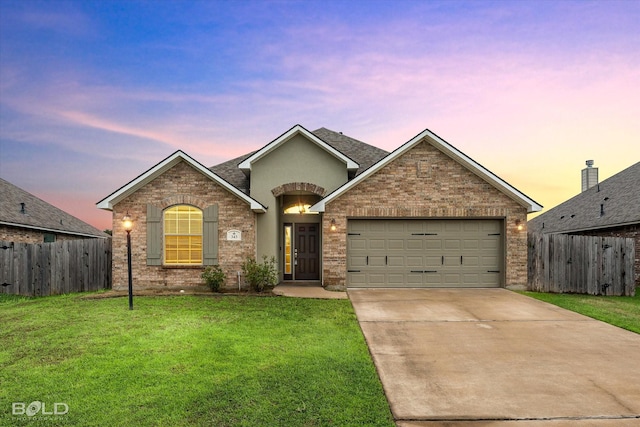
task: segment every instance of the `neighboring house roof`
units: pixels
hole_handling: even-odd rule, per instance
[[[171,168],[182,161],[184,161],[198,171],[250,205],[253,211],[262,213],[267,210],[262,204],[241,191],[236,187],[180,150],[178,150],[168,157],[97,203],[97,207],[101,209],[112,210],[114,205]]]
[[[78,236],[107,238],[110,236],[66,212],[50,204],[5,180],[0,177],[0,194],[2,195],[0,203],[0,225],[31,229],[49,233],[65,234]]]
[[[239,169],[248,174],[252,168],[252,164],[268,154],[298,134],[302,135],[339,160],[345,163],[347,169],[354,172],[361,166],[348,156],[324,141],[314,134],[298,124],[293,127],[260,149],[249,156],[238,165]]]
[[[369,168],[352,180],[343,185],[311,207],[310,211],[320,212],[324,212],[326,204],[330,202],[346,192],[371,175],[375,173],[388,164],[424,140],[478,176],[491,184],[500,191],[527,209],[529,213],[541,210],[542,206],[518,190],[460,151],[427,129],[422,132]]]
[[[529,230],[547,233],[566,233],[616,227],[640,223],[640,161],[550,210],[529,221],[528,226]]]

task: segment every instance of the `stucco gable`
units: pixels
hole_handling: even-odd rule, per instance
[[[340,161],[344,163],[346,167],[349,171],[355,171],[360,167],[356,162],[321,139],[300,125],[296,125],[241,162],[237,167],[246,174],[250,174],[253,164],[271,153],[296,136],[301,135]]]
[[[376,173],[395,160],[403,156],[419,144],[423,142],[429,144],[489,184],[496,189],[527,209],[529,213],[541,210],[542,206],[472,159],[427,129],[385,157],[354,179],[337,189],[315,205],[311,207],[311,211],[324,212],[325,206]]]
[[[264,213],[267,209],[256,200],[243,193],[236,187],[229,183],[182,151],[179,150],[174,153],[139,176],[114,192],[97,203],[97,208],[108,210],[112,210],[114,205],[155,179],[181,162],[187,162],[191,167],[250,205],[253,211],[259,213]]]

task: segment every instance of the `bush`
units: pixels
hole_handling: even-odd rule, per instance
[[[202,272],[201,277],[210,288],[214,292],[218,292],[220,288],[224,283],[226,279],[226,275],[222,269],[217,265],[213,266],[209,266]]]
[[[249,285],[251,289],[258,292],[262,292],[267,287],[272,287],[276,285],[278,281],[278,275],[275,257],[268,259],[267,256],[263,256],[263,262],[259,263],[252,257],[247,258],[241,267],[246,281]]]

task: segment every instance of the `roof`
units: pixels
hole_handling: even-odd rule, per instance
[[[253,153],[239,164],[238,168],[246,173],[250,172],[252,168],[252,164],[268,154],[297,135],[301,134],[327,152],[339,160],[345,163],[347,170],[355,171],[361,166],[351,158],[324,141],[317,136],[298,124],[293,127],[269,143],[259,150]]]
[[[538,231],[546,233],[562,233],[593,230],[616,227],[640,223],[640,161],[561,204],[529,221],[528,225],[529,231]]]
[[[386,156],[388,152],[350,137],[323,127],[312,132],[311,133],[324,142],[345,155],[361,166],[355,171],[354,175],[358,175]],[[211,167],[210,169],[243,192],[248,194],[250,185],[249,178],[237,166],[258,152],[256,151],[252,152]]]
[[[180,150],[178,150],[168,157],[97,203],[97,208],[108,210],[112,210],[114,205],[139,189],[179,163],[183,161],[185,162],[204,175],[244,201],[249,204],[254,212],[264,213],[266,209],[262,204],[241,191],[236,187]]]
[[[10,226],[32,229],[45,232],[66,234],[87,237],[95,237],[106,238],[110,236],[66,212],[54,206],[1,178],[0,179],[0,194],[2,195],[0,205],[0,224]]]
[[[345,135],[340,132],[336,132],[323,127],[312,132],[315,135],[339,151],[350,157],[360,165],[359,169],[356,171],[356,175],[360,174],[389,154],[387,151],[381,149]]]
[[[324,212],[326,204],[330,202],[346,192],[367,178],[423,141],[427,142],[483,179],[524,207],[526,207],[529,213],[541,210],[542,206],[460,151],[427,129],[425,130],[357,176],[356,178],[346,183],[310,208],[311,211]]]

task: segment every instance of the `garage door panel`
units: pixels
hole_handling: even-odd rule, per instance
[[[349,220],[348,227],[349,232],[347,250],[348,287],[477,287],[500,286],[503,278],[501,268],[504,257],[503,252],[502,220]]]
[[[405,267],[406,265],[404,256],[389,256],[387,259],[387,266],[391,268],[392,267]]]
[[[425,246],[425,242],[423,240],[419,239],[409,239],[407,240],[406,241],[406,246],[407,250],[417,250],[421,251],[424,250]]]
[[[427,267],[440,267],[442,264],[442,258],[438,256],[425,256],[424,260],[426,268]]]
[[[463,256],[463,261],[461,265],[464,267],[477,267],[481,265],[480,256]]]
[[[463,247],[465,250],[476,250],[480,249],[481,245],[479,240],[477,239],[464,239],[463,242]]]
[[[367,280],[367,275],[364,273],[362,273],[348,272],[347,276],[349,283],[350,286],[355,286],[353,287],[362,286],[367,286],[368,281]]]
[[[368,245],[368,249],[373,250],[384,250],[386,246],[386,241],[385,239],[381,239],[375,238],[377,239],[370,239]]]
[[[405,266],[408,267],[414,267],[418,268],[419,267],[421,268],[423,265],[423,256],[405,256],[406,262]]]
[[[441,239],[433,238],[432,236],[428,236],[431,238],[429,238],[424,241],[424,245],[425,249],[430,250],[442,250],[443,248],[443,242]]]
[[[444,249],[447,250],[460,250],[462,247],[461,240],[459,239],[444,239]]]
[[[387,257],[385,256],[369,256],[368,263],[367,265],[371,267],[385,267],[387,263]]]
[[[386,241],[388,242],[387,246],[388,251],[394,251],[398,250],[403,251],[405,250],[405,240],[401,239],[392,238]]]
[[[367,240],[362,238],[357,238],[353,237],[355,238],[348,239],[348,244],[347,246],[349,250],[360,250],[367,249]]]
[[[381,233],[383,234],[387,232],[387,225],[385,222],[381,221],[372,221],[366,231],[372,233]]]

